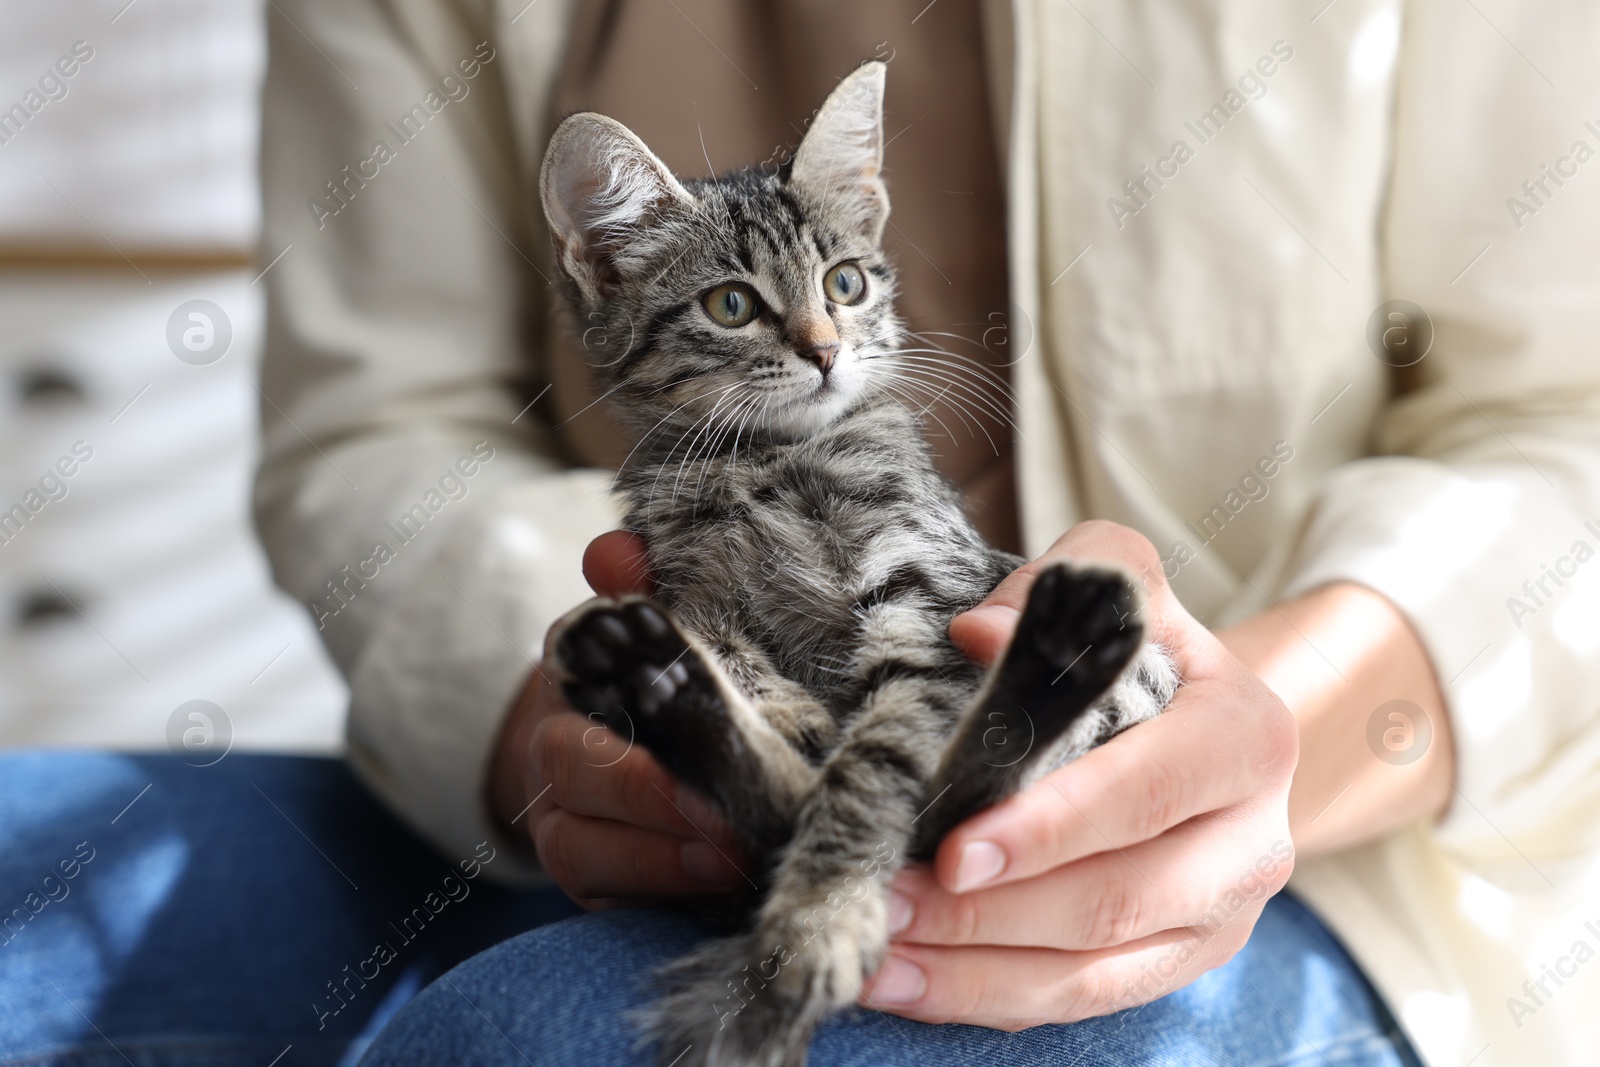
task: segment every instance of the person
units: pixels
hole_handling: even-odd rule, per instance
[[[1600,735],[1595,546],[1600,540],[1600,364],[1589,351],[1600,209],[1583,186],[1596,141],[1578,106],[1595,75],[1573,58],[1600,30],[1579,3],[1530,14],[1423,2],[1241,10],[1193,0],[1142,8],[991,2],[788,3],[366,0],[338,5],[274,3],[262,146],[268,310],[258,522],[280,583],[306,604],[350,683],[349,764],[403,821],[453,862],[493,848],[487,878],[528,885],[547,877],[591,913],[508,939],[417,988],[393,986],[355,1045],[370,1063],[617,1063],[639,1058],[625,1014],[647,998],[649,971],[707,934],[682,908],[630,907],[714,897],[742,877],[715,817],[646,757],[565,708],[537,665],[552,621],[596,590],[648,589],[638,544],[619,533],[605,490],[627,447],[589,383],[580,342],[549,315],[548,254],[533,178],[557,116],[590,108],[624,121],[681,174],[778,164],[830,87],[864,57],[888,60],[889,238],[918,342],[1006,379],[1010,407],[949,398],[929,408],[929,438],[987,538],[1033,557],[1119,560],[1143,575],[1156,622],[1187,673],[1173,709],[952,832],[934,864],[897,880],[902,929],[861,1003],[818,1033],[812,1063],[1581,1063],[1600,1039],[1592,1004]],[[1003,648],[1032,571],[1025,566],[951,632],[980,661]],[[551,917],[510,903],[501,925]]]

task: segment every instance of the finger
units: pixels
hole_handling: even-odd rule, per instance
[[[733,890],[745,883],[730,846],[649,831],[627,824],[555,810],[538,822],[533,835],[539,861],[563,890],[576,899],[695,896]]]
[[[533,777],[530,769],[533,761],[531,744],[534,728],[551,706],[554,699],[554,688],[547,677],[536,666],[525,682],[505,722],[491,759],[489,784],[492,804],[497,817],[514,828],[524,823],[528,814],[536,806],[534,794],[527,789]],[[536,785],[534,792],[543,787]],[[526,827],[531,833],[531,823]]]
[[[1131,574],[1160,615],[1176,604],[1170,597],[1158,552],[1145,537],[1132,529],[1111,522],[1091,521],[1074,526],[1039,557],[1021,566],[999,584],[978,606],[954,618],[948,628],[952,640],[968,657],[986,665],[995,661],[1008,645],[1038,572],[1061,560],[1106,562],[1121,566]]]
[[[1257,906],[1237,924],[1215,931],[1170,930],[1119,948],[1080,953],[1017,947],[939,947],[896,944],[867,985],[859,1003],[878,1010],[929,1023],[957,1022],[1013,1031],[1047,1023],[1070,1023],[1145,1003],[1175,989],[1228,960],[1244,943],[1261,907]]]
[[[555,807],[580,815],[619,821],[645,829],[689,838],[707,837],[721,842],[732,838],[729,826],[710,804],[682,785],[646,751],[594,721],[574,713],[551,715],[533,728],[533,781],[528,788],[538,802],[535,812]]]
[[[1198,815],[1232,806],[1248,799],[1286,794],[1299,749],[1294,721],[1276,698],[1261,685],[1248,686],[1239,679],[1203,679],[1185,684],[1169,709],[1048,775],[1028,789],[973,817],[953,830],[940,845],[934,866],[941,884],[954,893],[1016,881],[1099,852],[1128,848]]]
[[[629,594],[650,593],[653,583],[650,573],[645,541],[637,535],[626,531],[617,530],[603,534],[593,540],[585,550],[582,567],[586,579],[598,595],[616,598]]]
[[[1249,906],[1263,901],[1282,888],[1293,868],[1294,853],[1286,825],[1270,845],[1262,841],[1257,821],[1225,818],[1196,819],[1150,841],[1123,850],[1100,853],[1019,882],[965,894],[948,893],[926,868],[910,868],[898,877],[893,888],[898,900],[889,913],[902,918],[896,941],[935,945],[1029,946],[1078,951],[1115,947],[1173,928],[1226,925]]]

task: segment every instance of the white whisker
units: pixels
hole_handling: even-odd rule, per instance
[[[1009,404],[1005,403],[962,378],[937,365],[919,365],[912,362],[896,366],[895,371],[905,378],[915,379],[920,378],[947,385],[967,402],[1015,430],[1016,426],[1011,416]]]
[[[949,426],[933,409],[944,397],[937,394],[927,384],[902,381],[895,386],[908,394],[901,400],[907,408],[915,407],[919,400],[925,401],[917,418],[931,418],[941,429],[946,437],[953,443],[959,440]],[[988,437],[980,422],[976,422],[958,404],[946,403],[946,410],[955,414],[966,430],[967,438],[975,438],[980,434]],[[989,443],[993,449],[994,443],[991,439]]]
[[[997,395],[995,390],[982,388],[983,383],[975,383],[944,363],[912,357],[898,363],[896,369],[908,374],[919,374],[950,384],[997,419],[1017,428],[1011,416],[1011,398],[1008,392]]]

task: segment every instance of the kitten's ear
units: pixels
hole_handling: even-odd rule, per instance
[[[641,259],[641,232],[671,213],[694,210],[695,199],[636,135],[615,120],[593,113],[579,113],[564,119],[549,142],[542,166],[540,184],[541,196],[559,267],[577,283],[587,299],[594,302],[609,295],[634,260]]]
[[[875,241],[879,240],[889,212],[887,191],[881,177],[884,144],[882,114],[886,69],[882,62],[868,62],[841,81],[822,106],[798,148],[789,179],[840,210]]]

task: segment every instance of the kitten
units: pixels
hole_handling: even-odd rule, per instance
[[[762,897],[739,935],[711,941],[671,967],[649,1025],[664,1064],[801,1067],[816,1023],[856,999],[887,948],[887,886],[904,863],[929,859],[947,830],[1046,771],[1161,711],[1177,687],[1177,675],[1164,651],[1144,643],[1137,589],[1115,568],[1056,564],[1037,576],[1011,646],[993,672],[975,666],[951,643],[946,628],[1023,561],[986,545],[964,517],[957,492],[936,473],[914,415],[897,400],[895,277],[880,245],[889,205],[881,177],[884,65],[870,62],[843,80],[819,111],[790,164],[774,175],[748,169],[712,180],[679,181],[629,129],[596,113],[569,116],[551,138],[540,182],[566,311],[587,327],[584,344],[609,396],[640,442],[618,477],[629,528],[647,540],[657,597],[591,600],[560,622],[551,666],[572,706],[646,748],[669,770],[713,800],[761,867]]]

